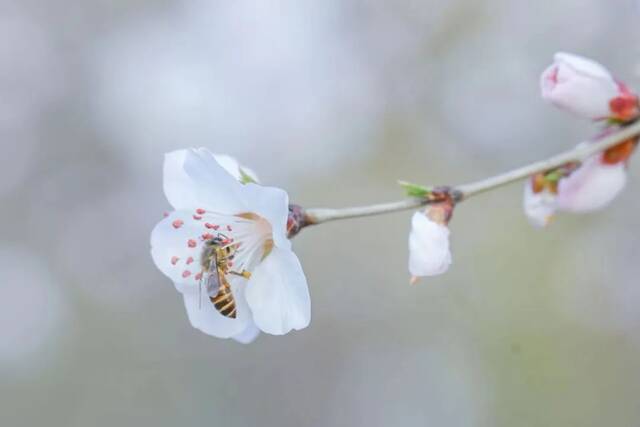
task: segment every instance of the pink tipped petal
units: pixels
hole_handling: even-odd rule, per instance
[[[555,88],[558,84],[558,78],[559,68],[557,64],[552,64],[543,72],[541,76],[540,83],[542,95],[545,99],[549,98]]]
[[[254,317],[255,322],[258,328],[267,333],[277,335],[285,334],[292,330],[299,330],[308,326],[310,321],[310,298],[306,279],[298,259],[290,250],[274,247],[271,253],[255,270],[247,285],[246,294],[247,301]]]
[[[416,212],[412,218],[412,226],[409,238],[409,270],[412,276],[432,276],[441,274],[447,271],[452,261],[449,242],[449,230],[447,226],[435,222],[431,220],[422,212]]]
[[[553,64],[542,73],[541,80],[541,89],[543,98],[558,107],[581,117],[595,120],[609,118],[612,114],[610,107],[610,101],[620,95],[620,87],[608,71],[603,66],[592,60],[574,55],[563,53],[557,53]]]
[[[626,183],[627,175],[624,163],[612,165],[602,164],[598,155],[586,160],[583,165],[568,177],[560,181],[558,188],[558,196],[557,200],[559,209],[567,212],[582,213],[598,210],[608,205],[623,189]]]

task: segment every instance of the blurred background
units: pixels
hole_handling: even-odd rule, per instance
[[[542,103],[537,79],[558,49],[595,57],[633,87],[640,88],[640,7],[636,1],[566,0],[534,3],[522,0],[281,1],[9,0],[0,6],[0,426],[154,426],[199,425],[224,426],[640,426],[640,330],[638,158],[631,163],[631,184],[608,210],[589,216],[561,216],[547,231],[532,230],[521,211],[521,184],[496,191],[460,205],[451,224],[454,264],[448,274],[408,286],[407,251],[410,212],[329,224],[303,231],[294,241],[312,293],[312,326],[284,337],[262,336],[250,346],[206,336],[189,325],[180,294],[154,266],[149,255],[149,232],[168,207],[161,188],[162,153],[196,145],[231,154],[258,172],[263,182],[287,189],[293,201],[308,207],[337,207],[393,200],[403,196],[396,179],[433,184],[456,184],[484,177],[563,150],[595,132],[594,128]]]

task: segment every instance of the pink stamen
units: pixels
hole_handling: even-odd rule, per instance
[[[195,240],[191,239],[189,239],[187,243],[188,247],[193,248],[195,248],[197,244],[197,242]]]
[[[186,264],[188,265],[192,263],[194,261],[193,257],[188,257],[187,261],[186,259]]]
[[[200,273],[197,273],[194,277],[195,280],[198,281],[202,278],[202,272],[198,272]]]
[[[213,239],[214,236],[212,234],[208,233],[203,233],[205,234],[202,234],[201,238],[204,240],[208,240]]]
[[[172,226],[176,229],[180,228],[184,223],[182,220],[178,219],[177,219],[172,222]]]
[[[176,264],[180,258],[176,256],[172,256],[171,259],[171,263],[172,265],[176,265]]]
[[[199,208],[195,210],[198,215],[202,215],[206,213],[206,210],[201,208]]]
[[[191,274],[191,272],[187,270],[185,270],[184,272],[183,270],[182,277],[185,278],[186,278],[190,276]]]
[[[202,218],[202,216],[197,215],[193,215],[193,219],[196,220],[201,220]]]

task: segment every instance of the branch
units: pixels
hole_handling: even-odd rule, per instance
[[[500,174],[474,182],[452,187],[451,192],[455,197],[457,201],[465,200],[471,197],[506,185],[526,178],[537,173],[554,169],[562,166],[570,162],[581,162],[592,155],[606,150],[635,136],[640,135],[640,121],[636,121],[615,133],[608,135],[597,141],[579,146],[571,150],[563,152],[545,160],[540,161]],[[316,208],[306,209],[305,214],[306,225],[319,224],[336,220],[377,215],[419,208],[431,202],[422,198],[409,198],[400,201],[363,206],[338,209]]]

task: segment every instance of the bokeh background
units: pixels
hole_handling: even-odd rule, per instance
[[[287,1],[11,0],[0,6],[0,426],[165,426],[188,425],[233,426],[640,426],[640,296],[638,159],[632,161],[630,185],[612,207],[594,215],[560,217],[547,231],[530,228],[521,212],[521,185],[514,185],[461,204],[451,224],[454,265],[448,274],[409,287],[406,266],[410,212],[330,224],[305,230],[294,242],[310,282],[313,324],[305,330],[282,337],[262,336],[250,346],[206,336],[190,326],[180,297],[149,257],[149,232],[168,207],[161,188],[162,155],[170,150],[198,145],[233,155],[258,172],[263,182],[286,188],[294,201],[308,207],[336,207],[392,200],[402,197],[396,179],[435,184],[472,181],[567,148],[594,132],[594,128],[541,102],[537,78],[558,49],[598,58],[630,85],[640,89],[640,6],[634,1],[563,0],[551,2],[516,0]]]

